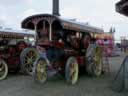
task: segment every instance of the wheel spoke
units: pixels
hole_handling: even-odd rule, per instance
[[[32,72],[32,68],[30,64],[27,64],[25,67],[27,71]]]
[[[4,66],[1,65],[0,68],[0,72],[2,72],[2,71],[4,67]]]
[[[32,72],[33,65],[31,64],[29,64],[29,66],[28,71],[31,72]]]
[[[1,73],[4,69],[4,66],[1,62],[0,71]]]

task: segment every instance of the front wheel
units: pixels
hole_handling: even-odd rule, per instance
[[[36,60],[34,64],[33,73],[34,81],[35,81],[42,84],[46,82],[48,75],[47,77],[47,72],[46,68],[47,62],[44,58],[40,58]]]
[[[69,57],[66,64],[65,71],[65,76],[66,80],[68,83],[73,85],[76,84],[77,80],[78,82],[78,78],[79,70],[77,60],[76,61],[75,57]]]
[[[0,80],[2,80],[6,78],[8,73],[8,68],[7,64],[4,60],[0,60]]]
[[[22,52],[20,56],[21,64],[21,68],[22,72],[23,72],[29,75],[33,75],[32,74],[33,65],[37,58],[39,58],[39,56],[40,56],[38,51],[34,48],[25,48]]]

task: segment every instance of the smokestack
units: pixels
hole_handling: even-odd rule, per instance
[[[53,0],[53,15],[60,16],[59,11],[59,0]]]

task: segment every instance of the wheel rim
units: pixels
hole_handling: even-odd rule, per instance
[[[67,75],[66,77],[68,82],[72,84],[75,84],[77,82],[78,78],[78,64],[76,60],[77,59],[71,58],[69,58],[67,62],[66,70],[67,69],[66,71]]]
[[[30,75],[32,75],[33,68],[33,64],[39,56],[39,53],[35,50],[37,49],[31,48],[33,49],[29,48],[27,48],[22,52],[21,56],[22,66],[22,70],[26,73]]]
[[[93,70],[95,75],[97,76],[101,75],[102,69],[102,61],[101,48],[100,47],[96,47],[94,57],[94,61]]]
[[[44,83],[47,79],[47,75],[46,68],[47,62],[44,60],[39,60],[37,63],[36,67],[36,71],[35,76],[36,74],[36,80],[40,82],[40,83]]]
[[[0,80],[1,80],[5,79],[8,73],[8,68],[6,63],[2,60],[0,60]]]

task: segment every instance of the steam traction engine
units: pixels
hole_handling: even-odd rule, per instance
[[[79,70],[81,67],[85,69],[88,73],[88,74],[96,76],[100,76],[102,71],[102,61],[101,50],[99,46],[95,43],[95,40],[90,34],[103,32],[103,30],[98,28],[93,27],[85,24],[70,20],[64,19],[59,16],[52,15],[48,14],[40,14],[38,15],[31,16],[25,19],[22,23],[22,28],[30,29],[35,30],[36,34],[36,44],[35,48],[27,48],[27,51],[25,51],[22,60],[23,61],[25,66],[29,66],[29,68],[27,68],[32,70],[33,67],[33,72],[34,80],[38,82],[43,83],[49,78],[54,75],[59,73],[65,76],[67,82],[71,84],[75,84],[78,80]],[[25,61],[30,60],[33,56],[37,56],[37,60],[31,60],[31,63],[25,63]],[[27,56],[29,55],[24,55],[27,54],[31,52],[33,52],[33,55]]]
[[[10,72],[17,72],[19,71],[21,67],[20,62],[20,55],[23,49],[27,47],[28,46],[26,42],[24,40],[24,36],[28,36],[28,34],[25,34],[16,32],[12,32],[13,30],[10,31],[10,30],[1,29],[0,32],[0,80],[2,80],[6,78],[9,71]]]

